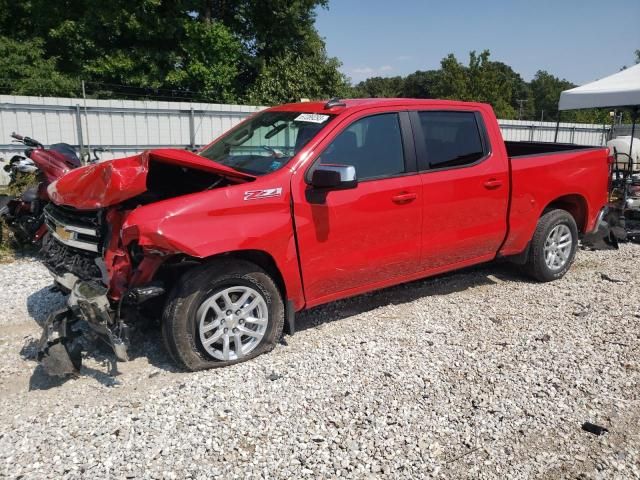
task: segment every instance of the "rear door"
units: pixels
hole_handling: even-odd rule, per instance
[[[507,211],[509,196],[508,159],[500,149],[493,149],[480,111],[454,110],[427,110],[411,112],[411,119],[415,137],[418,166],[423,184],[424,208],[421,264],[425,270],[441,270],[472,263],[488,260],[494,257],[505,237],[507,226]]]
[[[313,168],[299,169],[292,178],[293,208],[306,299],[309,306],[370,289],[395,277],[400,277],[419,270],[422,213],[421,182],[416,170],[415,152],[408,113],[379,109],[356,115],[319,145],[317,155],[310,165],[325,164],[353,165],[359,182],[356,188],[346,190],[318,191],[308,184]]]

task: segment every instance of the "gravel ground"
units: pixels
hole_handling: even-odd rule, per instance
[[[44,316],[64,303],[60,295],[48,291],[49,277],[43,267],[31,259],[0,266],[0,476],[32,478],[332,478],[340,476],[350,478],[640,478],[640,245],[623,245],[618,252],[579,252],[575,265],[563,280],[547,284],[532,283],[509,267],[494,264],[393,288],[314,309],[299,316],[299,331],[270,353],[245,364],[193,374],[176,371],[162,349],[158,330],[137,337],[133,361],[114,365],[107,350],[87,357],[81,378],[63,381],[49,379],[33,362],[34,347]],[[600,437],[580,429],[585,420],[609,429]]]

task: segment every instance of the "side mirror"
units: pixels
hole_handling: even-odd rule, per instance
[[[356,170],[354,166],[346,165],[337,165],[319,164],[312,173],[311,184],[314,188],[323,189],[346,189],[355,188],[357,184]]]

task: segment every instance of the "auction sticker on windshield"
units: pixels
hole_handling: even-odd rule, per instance
[[[317,114],[311,113],[303,113],[294,119],[294,121],[304,122],[319,123],[323,123],[331,117],[328,115]]]

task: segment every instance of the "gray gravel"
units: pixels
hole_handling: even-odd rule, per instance
[[[579,252],[576,263],[564,280],[547,284],[532,283],[506,266],[491,265],[398,287],[317,308],[299,317],[301,331],[267,355],[234,367],[191,374],[176,371],[162,349],[157,330],[138,338],[134,361],[113,366],[107,351],[86,358],[81,378],[64,381],[50,380],[32,361],[39,322],[64,299],[48,291],[49,276],[37,262],[23,260],[0,266],[0,476],[35,478],[333,478],[339,476],[351,478],[640,478],[640,245],[625,245],[617,252]],[[608,428],[608,433],[598,437],[580,429],[585,420]]]

